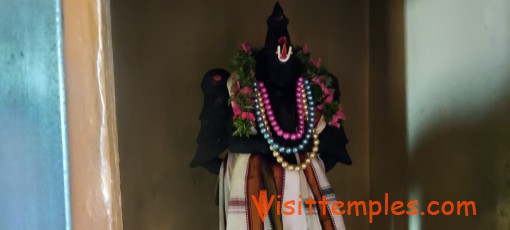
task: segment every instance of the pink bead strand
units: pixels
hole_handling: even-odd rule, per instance
[[[304,79],[301,76],[297,82],[296,89],[297,87],[296,94],[296,99],[298,118],[298,128],[297,132],[291,133],[283,131],[279,124],[277,122],[274,115],[270,101],[269,96],[263,82],[259,82],[258,85],[261,93],[263,105],[264,105],[269,122],[275,132],[277,136],[282,137],[286,140],[293,140],[301,139],[304,134],[305,121],[304,114],[304,110],[302,98],[304,84],[303,86]]]

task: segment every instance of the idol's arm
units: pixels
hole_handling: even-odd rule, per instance
[[[196,154],[190,165],[192,167],[202,166],[212,173],[218,174],[221,165],[221,161],[218,156],[225,151],[228,145],[229,138],[226,124],[232,115],[232,110],[228,103],[229,97],[227,86],[227,81],[230,75],[228,71],[221,69],[213,69],[205,74],[201,87],[204,95],[202,110],[200,116],[201,125],[199,133],[196,139],[198,146]]]

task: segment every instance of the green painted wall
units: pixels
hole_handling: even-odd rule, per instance
[[[60,2],[47,0],[0,0],[0,229],[5,230],[31,229],[52,230],[70,229],[67,159],[67,143],[65,117],[65,100],[62,58],[62,43]]]

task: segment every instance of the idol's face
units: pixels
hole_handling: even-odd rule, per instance
[[[265,81],[279,87],[285,87],[294,84],[301,72],[301,64],[299,60],[293,55],[286,52],[286,61],[281,61],[280,59],[283,53],[280,45],[280,58],[277,54],[278,50],[270,49],[264,49],[263,54],[262,66],[260,74],[264,74]],[[286,49],[290,49],[291,46],[286,46]]]

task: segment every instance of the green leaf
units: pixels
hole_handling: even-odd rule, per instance
[[[243,137],[249,137],[251,134],[251,129],[252,125],[251,121],[242,119],[241,117],[236,117],[238,118],[234,119],[234,125],[236,128],[237,129],[233,132],[233,136]]]
[[[324,107],[323,114],[326,121],[327,122],[331,121],[332,118],[334,114],[338,111],[339,107],[339,103],[336,101],[335,101],[331,103],[326,103]]]
[[[319,85],[313,84],[311,84],[312,97],[313,97],[314,102],[319,103],[321,103],[323,100],[323,94],[324,96],[322,89]]]

